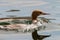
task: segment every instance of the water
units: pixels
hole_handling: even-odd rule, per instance
[[[57,20],[50,20],[55,23],[59,23],[60,25],[60,0],[0,0],[0,18],[5,17],[7,17],[7,15],[11,15],[22,16],[31,16],[32,11],[36,9],[38,9],[51,14],[52,15],[47,16],[43,16],[49,18],[55,18]],[[24,33],[14,33],[8,32],[10,33],[2,32],[1,30],[0,35],[0,40],[32,40],[31,33],[26,33],[28,34]],[[45,40],[60,40],[60,30],[56,31],[50,32],[52,31],[48,32],[44,32],[43,34],[51,34],[51,37],[44,39]],[[22,11],[16,12],[7,12],[5,11],[9,10],[12,9],[18,9]],[[40,35],[40,32],[39,33]],[[42,33],[41,32],[41,34],[42,34]]]
[[[0,40],[32,40],[31,35],[29,34],[24,34],[18,33],[20,34],[0,34]]]
[[[1,33],[0,36],[0,40],[32,40],[31,33]],[[46,40],[60,40],[60,31],[55,31],[53,32],[48,33],[50,32],[46,33],[48,32],[39,33],[39,34],[43,34],[47,35],[51,34],[51,37],[43,39]]]

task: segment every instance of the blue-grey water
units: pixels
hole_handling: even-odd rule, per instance
[[[32,11],[38,9],[38,10],[42,10],[43,11],[51,14],[52,15],[45,16],[43,17],[49,18],[53,18],[57,20],[50,20],[55,23],[60,23],[60,0],[0,0],[0,18],[5,17],[7,17],[7,15],[13,15],[21,17],[22,16],[31,16]],[[24,33],[10,33],[0,32],[0,40],[32,40],[31,33],[27,33],[26,35],[26,33],[22,34]],[[47,32],[43,33],[46,34],[51,34],[51,37],[44,39],[45,40],[60,40],[60,29],[59,31]],[[16,12],[6,12],[7,10],[11,10],[12,9],[17,9],[22,11]],[[39,32],[39,34],[40,34],[40,33]]]
[[[4,33],[6,32],[2,33],[4,32],[0,33],[0,40],[32,40],[31,33]],[[52,32],[48,33],[50,32],[46,33],[48,32],[39,33],[41,36],[41,34],[50,35],[51,33],[51,37],[43,39],[46,40],[60,40],[60,31],[53,31],[55,32]]]

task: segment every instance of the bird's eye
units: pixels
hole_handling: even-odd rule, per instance
[[[42,13],[41,11],[40,13]]]

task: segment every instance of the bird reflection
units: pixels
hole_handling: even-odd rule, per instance
[[[42,39],[52,36],[50,35],[38,35],[37,30],[35,30],[32,34],[32,36],[33,40],[44,40]]]

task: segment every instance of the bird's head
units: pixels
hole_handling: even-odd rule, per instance
[[[39,10],[34,10],[32,13],[32,19],[36,19],[39,15],[50,15],[47,13],[45,13]]]

